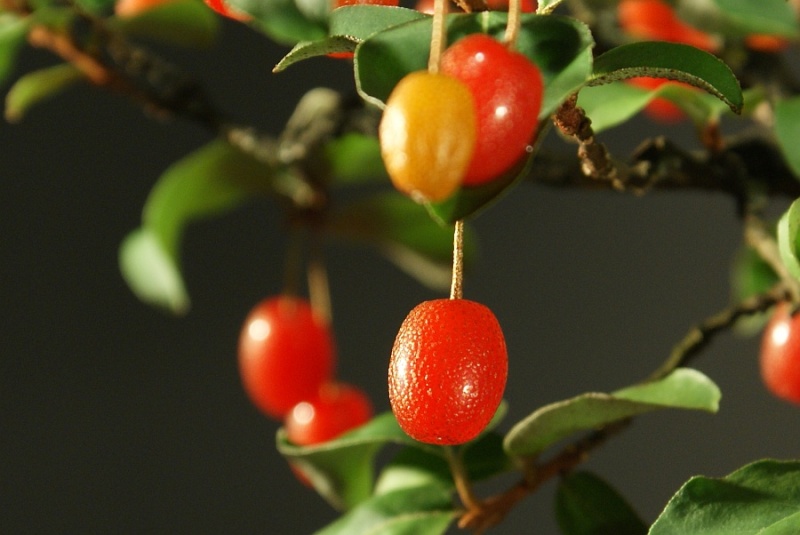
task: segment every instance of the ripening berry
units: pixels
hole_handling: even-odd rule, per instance
[[[476,138],[476,124],[473,100],[469,90],[463,83],[449,76],[421,71],[407,74],[397,85],[388,98],[379,127],[379,136],[383,161],[394,186],[418,202],[431,202],[442,201],[452,195],[460,186],[472,156]]]
[[[791,308],[788,303],[783,302],[776,306],[772,316],[763,333],[760,355],[760,370],[762,378],[768,390],[778,397],[793,403],[800,404],[800,314],[790,315]]]
[[[311,445],[326,442],[369,421],[373,413],[371,402],[365,393],[355,386],[338,382],[331,382],[323,385],[316,396],[294,406],[285,419],[285,427],[288,439],[298,445]]]
[[[473,155],[463,180],[464,186],[476,186],[490,181],[502,175],[524,156],[536,133],[544,90],[542,77],[539,68],[525,56],[509,49],[503,44],[485,34],[472,34],[450,45],[441,58],[441,72],[457,79],[469,88],[475,105],[477,138]]]
[[[144,12],[168,3],[175,0],[118,0],[114,5],[114,12],[117,17],[133,17],[139,15]]]
[[[691,26],[679,19],[672,6],[663,0],[621,0],[618,5],[618,20],[621,28],[631,36],[639,39],[664,41],[687,44],[707,51],[713,52],[719,48],[717,41],[710,35]]]
[[[476,438],[492,419],[502,399],[507,377],[508,364],[505,340],[498,321],[490,309],[480,303],[463,299],[439,299],[421,303],[411,311],[401,325],[392,349],[389,370],[389,397],[392,409],[402,429],[411,437],[422,442],[441,445],[461,444]]]
[[[284,295],[266,299],[256,305],[246,318],[239,338],[238,357],[239,370],[244,389],[255,406],[271,418],[282,419],[298,403],[316,396],[321,385],[332,379],[335,360],[335,352],[333,335],[328,324],[313,311],[309,303],[305,299]]]

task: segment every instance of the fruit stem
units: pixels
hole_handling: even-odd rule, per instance
[[[463,258],[464,240],[463,236],[464,228],[464,224],[463,220],[456,220],[454,227],[454,235],[452,276],[450,298],[453,299],[461,299],[463,296]]]
[[[447,2],[450,0],[434,0],[434,7],[432,23],[432,29],[428,67],[428,71],[435,74],[439,72],[440,61],[442,53],[446,46],[446,22]]]
[[[443,446],[458,495],[465,507],[470,511],[479,510],[481,507],[479,502],[473,493],[470,482],[460,456],[452,446]]]
[[[510,50],[515,50],[517,39],[520,32],[521,20],[520,21],[521,11],[521,0],[509,0],[508,18],[505,33],[504,40]]]
[[[299,274],[302,268],[303,254],[303,237],[300,231],[295,229],[289,233],[289,242],[287,246],[284,263],[283,289],[282,290],[285,295],[295,296],[299,294],[300,286],[300,279]]]
[[[326,267],[320,251],[319,241],[315,241],[312,245],[307,271],[307,277],[309,293],[309,299],[313,310],[323,319],[329,324],[332,322],[332,307],[330,293],[330,287]]]

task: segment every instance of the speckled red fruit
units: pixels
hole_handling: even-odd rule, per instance
[[[285,427],[288,439],[298,445],[310,445],[326,442],[369,421],[373,413],[371,402],[365,393],[357,387],[344,383],[334,382],[323,385],[315,397],[297,404],[288,414],[285,421]]]
[[[421,303],[413,309],[402,323],[393,346],[389,368],[389,396],[392,409],[402,429],[411,437],[422,442],[441,445],[461,444],[476,438],[491,420],[502,400],[508,372],[507,350],[503,333],[495,316],[485,305],[465,299],[439,299]]]
[[[490,181],[500,176],[524,156],[536,133],[543,94],[543,81],[538,67],[525,56],[513,51],[486,34],[472,34],[456,42],[444,52],[441,62],[441,72],[459,80],[468,87],[473,97],[476,121],[476,139],[475,148],[462,183],[467,186],[476,186]]]
[[[711,52],[717,50],[719,46],[712,36],[691,26],[679,19],[672,6],[662,0],[621,0],[618,6],[618,20],[621,28],[631,36],[641,39],[666,41],[687,44]]]
[[[762,378],[768,390],[778,397],[796,404],[800,404],[800,314],[790,315],[790,306],[786,303],[780,303],[775,309],[772,316],[763,333],[760,356],[760,369]]]
[[[321,385],[329,381],[333,373],[335,361],[334,339],[328,324],[314,312],[307,300],[289,296],[279,296],[266,299],[258,304],[247,316],[239,338],[238,357],[239,370],[244,389],[253,403],[263,412],[272,418],[281,419],[298,403],[315,397]]]

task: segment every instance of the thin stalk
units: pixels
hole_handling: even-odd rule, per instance
[[[463,236],[464,228],[464,223],[462,219],[455,222],[454,231],[453,260],[450,299],[461,299],[463,296],[463,288],[464,240]]]
[[[435,74],[439,72],[441,56],[447,44],[446,24],[447,2],[450,0],[434,0],[434,9],[432,23],[431,45],[428,66],[428,71]]]

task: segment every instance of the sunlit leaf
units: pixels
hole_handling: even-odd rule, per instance
[[[591,73],[591,49],[593,42],[590,32],[583,24],[571,18],[553,15],[547,16],[523,14],[516,50],[529,57],[541,70],[545,84],[545,93],[540,118],[545,118],[570,94],[583,84]],[[373,35],[360,44],[356,51],[356,84],[361,96],[381,107],[398,81],[410,72],[426,68],[430,49],[431,19],[427,17],[390,28]],[[459,38],[472,33],[483,32],[502,40],[505,31],[507,14],[499,12],[484,12],[475,14],[458,14],[447,16],[448,42],[454,42]]]
[[[8,13],[0,13],[0,83],[4,82],[11,72],[20,49],[25,42],[26,35],[31,23],[30,19],[21,17]]]
[[[600,393],[589,393],[542,407],[515,425],[505,437],[505,448],[512,456],[533,456],[555,443],[577,432],[587,431],[641,414],[668,408],[698,410],[716,413],[721,395],[716,385],[704,375],[693,369],[679,368],[661,380],[644,383],[616,391],[610,394]]]
[[[279,430],[277,437],[277,446],[282,455],[307,477],[317,491],[330,503],[338,509],[349,509],[368,498],[372,491],[375,457],[379,450],[387,444],[398,444],[423,449],[434,455],[439,455],[440,449],[414,441],[403,432],[392,413],[383,413],[368,423],[334,440],[319,445],[300,447],[289,442],[283,429]]]
[[[786,162],[790,167],[796,176],[800,179],[800,151],[797,150],[797,142],[800,137],[800,97],[795,97],[779,101],[775,106],[775,122],[774,131],[781,151]]]
[[[781,260],[791,275],[800,281],[800,235],[797,234],[800,229],[800,199],[793,202],[779,220],[777,228],[777,238]]]
[[[427,485],[401,489],[387,493],[373,496],[325,528],[317,532],[316,535],[438,535],[444,534],[456,515],[449,489],[434,485]]]
[[[595,474],[583,471],[569,474],[560,481],[557,491],[555,501],[556,518],[563,535],[646,535],[648,528],[626,500],[606,482]]]
[[[20,121],[30,108],[44,100],[52,97],[74,84],[85,79],[83,73],[71,64],[60,64],[55,66],[46,68],[31,72],[19,78],[10,89],[6,96],[5,107],[5,117],[10,122]]]
[[[666,78],[684,82],[704,90],[725,102],[737,114],[742,108],[744,101],[740,85],[730,68],[716,56],[687,45],[665,42],[639,42],[616,47],[596,58],[594,65],[594,73],[588,85],[598,85],[630,78],[645,76]]]
[[[184,314],[189,309],[189,298],[175,257],[166,250],[159,238],[151,229],[140,228],[127,236],[120,246],[119,261],[121,273],[133,292],[141,301],[170,311],[175,314]]]
[[[109,27],[117,30],[131,37],[152,39],[183,46],[200,47],[210,46],[215,40],[219,24],[219,20],[212,10],[200,0],[172,0],[145,10],[133,17],[114,17],[108,21]]]
[[[378,247],[387,257],[401,268],[422,282],[435,288],[446,288],[451,280],[453,236],[453,226],[440,226],[430,218],[424,208],[399,193],[389,192],[368,197],[343,206],[332,214],[326,228],[335,235],[364,242]],[[468,266],[473,262],[477,243],[471,229],[466,228],[464,245],[465,261]]]
[[[800,461],[762,460],[746,466],[722,478],[693,477],[673,496],[664,510],[649,531],[649,535],[670,535],[679,533],[713,535],[792,535],[800,532]]]

